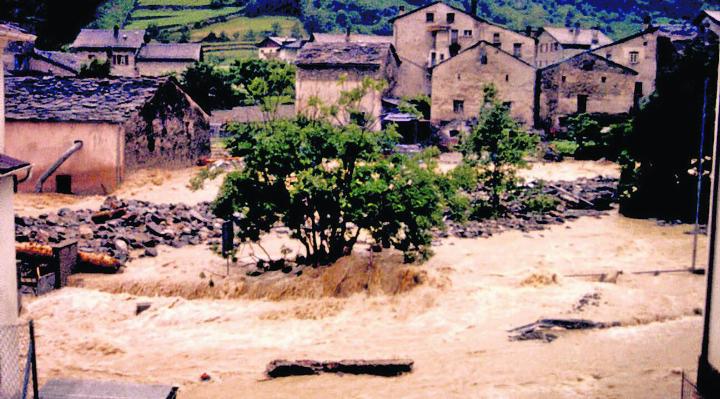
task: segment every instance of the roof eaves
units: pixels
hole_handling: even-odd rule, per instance
[[[609,65],[614,66],[629,72],[634,75],[638,75],[639,74],[636,70],[615,62],[607,58],[594,53],[593,51],[598,49],[594,49],[592,50],[583,52],[575,55],[575,56],[561,60],[553,64],[538,69],[538,71],[544,71],[551,68],[555,67],[559,65],[575,58],[585,55],[589,55],[596,58],[600,59],[608,63]]]
[[[606,48],[634,39],[643,35],[653,33],[659,30],[661,28],[657,26],[652,26],[647,29],[637,32],[633,34],[617,40],[611,43],[606,44],[592,49],[594,51]]]

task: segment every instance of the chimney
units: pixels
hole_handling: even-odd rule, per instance
[[[532,26],[528,25],[527,27],[526,25],[525,32],[526,36],[531,37],[533,36]]]
[[[643,30],[647,30],[651,28],[652,28],[652,20],[651,16],[646,14],[643,18]]]
[[[398,15],[401,15],[405,13],[405,7],[404,5],[400,5],[399,8]]]
[[[119,26],[117,25],[115,25],[113,29],[113,37],[117,40],[119,36]]]
[[[476,17],[477,13],[478,0],[470,0],[468,13]]]
[[[351,28],[352,27],[348,26],[346,28],[346,35],[345,40],[346,42],[350,42],[351,40]]]

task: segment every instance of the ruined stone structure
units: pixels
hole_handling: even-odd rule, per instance
[[[411,96],[431,93],[431,81],[429,69],[435,65],[458,54],[481,40],[491,43],[504,51],[532,64],[535,56],[535,39],[467,13],[460,9],[447,5],[440,1],[436,1],[418,9],[402,14],[392,19],[394,34],[394,45],[402,62],[398,76],[398,84],[394,94],[398,96]]]
[[[635,83],[639,74],[634,70],[592,53],[585,52],[566,60],[538,70],[539,95],[536,110],[539,125],[550,128],[558,127],[560,123],[560,118],[578,113],[599,113],[618,114],[628,112],[632,109],[636,95],[636,87]]]
[[[612,43],[611,39],[598,29],[584,29],[576,27],[543,27],[537,33],[537,49],[535,57],[535,65],[539,68],[545,67],[588,50]]]
[[[388,83],[383,91],[371,91],[361,100],[360,107],[366,115],[366,119],[373,121],[372,128],[377,130],[381,129],[382,97],[393,91],[396,84],[398,66],[401,64],[391,43],[356,43],[352,42],[330,43],[311,42],[305,45],[298,54],[296,78],[296,109],[298,114],[315,112],[312,103],[318,100],[325,105],[336,105],[343,91],[348,91],[361,86],[364,79],[369,78]],[[348,121],[349,115],[342,113],[337,117],[339,124]]]
[[[39,176],[78,139],[83,142],[82,148],[70,157],[44,185],[44,191],[57,191],[81,194],[111,193],[128,173],[141,168],[154,167],[170,168],[192,165],[201,157],[210,153],[209,132],[209,117],[179,87],[173,78],[154,79],[148,78],[137,79],[127,78],[108,80],[49,77],[7,77],[5,98],[7,118],[6,129],[7,148],[10,152],[31,162],[36,170],[35,177],[20,185],[20,191],[32,191]]]
[[[452,58],[444,61],[434,67],[432,71],[432,94],[431,119],[434,125],[455,120],[467,120],[477,117],[483,101],[483,88],[491,83],[498,89],[498,98],[507,105],[513,117],[527,126],[533,126],[536,69],[526,62],[485,41],[481,41]]]

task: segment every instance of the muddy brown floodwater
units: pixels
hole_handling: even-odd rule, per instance
[[[205,247],[162,248],[158,257],[130,262],[126,273],[114,276],[75,276],[74,286],[25,302],[25,317],[36,320],[40,378],[79,377],[181,385],[180,398],[223,398],[246,397],[291,398],[343,397],[354,398],[498,397],[503,398],[665,398],[678,396],[681,372],[695,373],[701,334],[705,277],[684,273],[652,275],[632,272],[687,267],[690,261],[692,239],[690,226],[659,226],[653,221],[628,219],[612,212],[600,218],[585,218],[535,233],[508,232],[485,239],[445,239],[435,249],[436,255],[419,269],[423,276],[419,285],[392,295],[381,291],[346,296],[284,297],[254,300],[239,294],[221,300],[203,290],[193,297],[187,288],[213,280],[217,288],[226,283],[220,275],[225,264]],[[388,358],[413,358],[416,369],[410,374],[395,378],[326,375],[264,380],[263,371],[267,363],[277,358],[330,360]],[[557,332],[558,339],[550,343],[537,341],[509,342],[507,330],[543,317],[583,318],[604,322],[620,322],[622,326],[599,330]],[[622,270],[615,284],[588,277],[566,277],[570,274],[601,273],[613,275]],[[275,234],[265,238],[271,251],[287,239]],[[151,301],[152,308],[135,316],[136,302]],[[200,384],[199,376],[206,371],[213,380]],[[588,306],[577,306],[582,297],[593,297]],[[141,296],[137,290],[138,283],[147,283]],[[163,291],[163,286],[174,286],[178,291]],[[707,249],[704,235],[700,254]]]

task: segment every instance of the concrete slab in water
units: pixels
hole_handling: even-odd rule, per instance
[[[40,396],[44,399],[176,399],[177,387],[161,385],[148,385],[108,381],[75,380],[65,379],[54,379],[47,382],[40,390]]]

